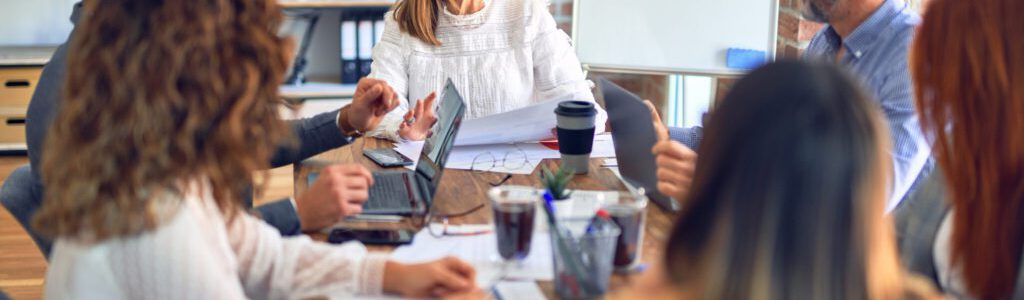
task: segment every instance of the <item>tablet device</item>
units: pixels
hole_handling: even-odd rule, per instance
[[[650,200],[667,210],[674,212],[680,209],[678,203],[671,198],[657,191],[656,160],[651,150],[658,140],[649,109],[638,96],[624,89],[605,79],[601,79],[598,84],[604,100],[610,126],[620,173],[624,181],[633,188],[638,189],[642,188]]]

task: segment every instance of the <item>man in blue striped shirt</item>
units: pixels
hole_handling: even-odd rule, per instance
[[[810,20],[829,24],[814,36],[804,54],[804,59],[826,61],[840,64],[846,67],[861,80],[877,101],[885,115],[892,138],[893,175],[886,211],[891,211],[905,197],[924,167],[930,155],[930,147],[922,134],[914,108],[913,87],[908,68],[907,54],[913,38],[915,28],[920,22],[920,17],[901,0],[799,0],[803,16]],[[702,133],[702,128],[670,128],[670,134],[673,139],[693,149],[697,149]],[[685,170],[659,170],[659,182],[666,171],[679,173]],[[692,173],[687,176],[667,176],[671,178],[692,178]],[[696,157],[683,155],[674,155],[678,157]]]

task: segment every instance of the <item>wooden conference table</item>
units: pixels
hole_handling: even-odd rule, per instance
[[[450,219],[451,224],[490,224],[492,217],[492,211],[486,194],[491,182],[499,182],[506,174],[476,172],[461,170],[446,169],[444,173],[433,204],[433,209],[436,214],[448,214],[466,211],[483,203],[487,206],[467,216]],[[296,196],[306,190],[308,174],[321,168],[326,163],[358,163],[373,171],[383,169],[362,155],[362,150],[391,147],[393,143],[373,138],[361,138],[350,145],[323,153],[304,162],[294,170],[295,190]],[[651,202],[648,206],[647,220],[641,258],[644,263],[651,264],[652,259],[660,254],[671,230],[674,218],[670,213]],[[570,186],[574,189],[597,190],[626,190],[619,179],[608,169],[601,167],[601,159],[592,159],[590,172],[585,175],[577,175]],[[345,223],[343,227],[360,228],[403,228],[419,230],[416,225],[421,223],[421,218],[414,220],[407,217],[402,223],[379,223],[351,222]],[[540,187],[539,176],[540,166],[530,175],[514,175],[504,184],[509,185],[526,185]],[[611,279],[611,290],[628,283],[633,275],[617,275]],[[552,282],[538,282],[541,289],[549,299],[557,299]],[[391,251],[394,247],[369,246],[371,251]],[[546,160],[541,163],[551,168],[558,166],[558,160]],[[326,240],[326,234],[314,233],[312,237],[317,240]]]

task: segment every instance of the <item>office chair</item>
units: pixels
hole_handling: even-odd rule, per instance
[[[31,220],[39,209],[42,201],[42,186],[32,174],[30,165],[26,164],[14,170],[7,178],[0,189],[0,201],[5,208],[13,215],[32,238],[46,259],[48,259],[52,245],[52,241],[41,236],[31,227]]]

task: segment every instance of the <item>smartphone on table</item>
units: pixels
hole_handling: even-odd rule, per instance
[[[402,245],[411,243],[413,239],[414,231],[403,229],[390,230],[392,229],[358,229],[334,228],[328,236],[328,242],[338,244],[356,240],[369,245]]]
[[[377,149],[367,149],[363,151],[364,155],[382,167],[388,168],[393,167],[400,167],[414,165],[413,161],[394,150],[389,148],[381,148]]]

